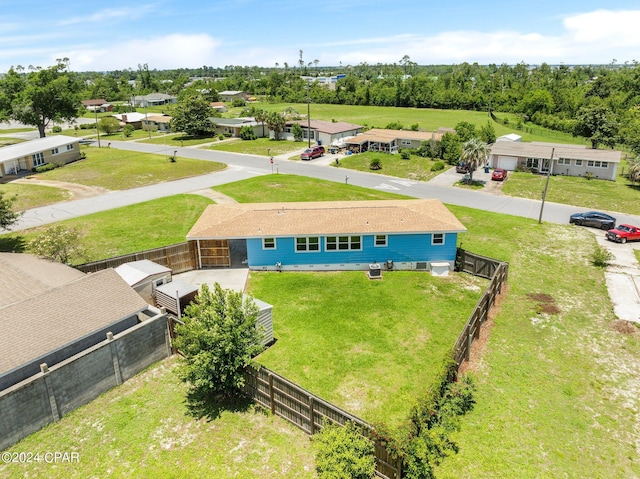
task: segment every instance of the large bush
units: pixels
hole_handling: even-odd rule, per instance
[[[375,468],[374,445],[370,440],[362,436],[356,426],[352,422],[348,422],[343,427],[332,424],[325,425],[321,431],[313,437],[315,453],[316,470],[320,479],[369,479],[375,476]]]

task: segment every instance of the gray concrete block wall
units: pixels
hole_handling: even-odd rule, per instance
[[[61,417],[80,406],[89,402],[114,386],[133,376],[153,363],[169,356],[171,352],[169,345],[166,315],[157,315],[110,339],[105,337],[104,341],[48,369],[46,373],[40,372],[22,382],[0,391],[0,450],[4,450],[30,434]]]
[[[0,393],[0,450],[3,450],[21,439],[43,427],[53,421],[53,417],[44,378],[40,376],[31,381],[13,387]]]

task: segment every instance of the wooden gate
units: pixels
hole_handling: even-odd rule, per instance
[[[200,268],[227,267],[231,267],[231,258],[229,244],[229,240],[198,240],[198,251],[200,266]]]

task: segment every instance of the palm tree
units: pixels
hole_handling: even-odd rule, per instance
[[[627,160],[629,164],[629,178],[631,181],[632,185],[638,180],[640,180],[640,156],[636,156],[635,158],[631,158]]]
[[[468,166],[469,176],[469,183],[472,183],[473,173],[481,164],[486,164],[490,154],[490,146],[486,143],[477,138],[471,138],[462,145],[461,160],[465,162]]]

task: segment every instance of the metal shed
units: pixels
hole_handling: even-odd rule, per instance
[[[273,342],[274,338],[273,329],[272,312],[273,306],[261,300],[254,298],[253,300],[258,308],[257,327],[262,334],[262,345],[267,345]]]
[[[199,287],[190,284],[179,280],[172,280],[174,281],[157,286],[155,290],[155,303],[156,307],[164,307],[170,313],[180,318],[184,312],[184,308],[193,300],[199,291]]]
[[[171,281],[172,277],[172,270],[167,267],[146,259],[144,260],[134,261],[125,263],[115,268],[115,271],[144,299],[151,305],[154,301],[154,292],[158,286]]]

